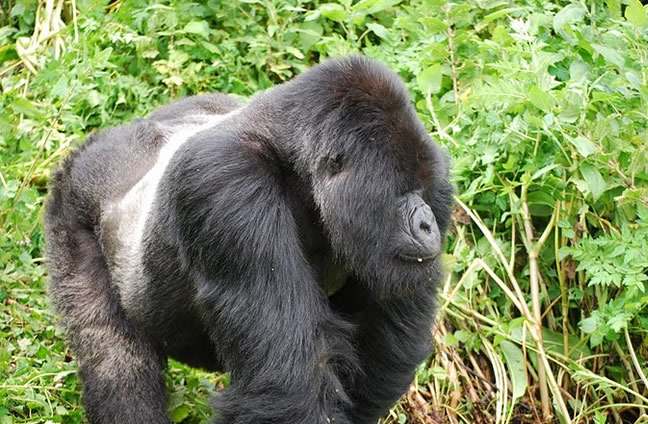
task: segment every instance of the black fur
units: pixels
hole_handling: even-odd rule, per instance
[[[232,372],[232,386],[215,399],[216,422],[232,424],[277,424],[374,423],[406,389],[417,365],[429,352],[436,291],[440,277],[439,248],[450,218],[451,194],[446,157],[425,132],[398,77],[382,65],[358,56],[320,64],[292,81],[255,96],[245,105],[220,93],[183,99],[127,126],[95,134],[61,166],[53,181],[45,218],[52,294],[79,360],[87,414],[92,423],[167,423],[163,371],[167,355],[197,367]],[[117,230],[133,217],[115,206],[150,170],[171,134],[195,116],[221,114],[239,111],[192,137],[173,154],[162,175],[136,251]]]

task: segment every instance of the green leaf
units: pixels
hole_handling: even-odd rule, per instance
[[[274,24],[271,24],[267,26],[267,31],[269,36],[272,37],[273,37],[276,32],[280,27],[279,26]]]
[[[299,34],[299,38],[302,50],[303,51],[307,51],[315,44],[321,39],[323,32],[323,26],[316,22],[311,21],[309,22],[304,22],[300,27]]]
[[[403,0],[362,0],[352,6],[352,10],[356,12],[361,12],[365,14],[372,14],[386,10],[400,3]]]
[[[159,51],[155,49],[149,49],[142,52],[141,55],[143,58],[147,58],[152,59],[158,56],[159,55]]]
[[[530,204],[536,204],[549,206],[553,207],[556,203],[556,198],[549,193],[540,190],[538,191],[533,191],[528,194],[528,200]]]
[[[496,11],[484,16],[482,20],[483,23],[487,23],[494,20],[502,18],[502,17],[510,15],[512,12],[516,12],[522,9],[521,7],[513,7],[511,8],[504,8]]]
[[[290,53],[298,59],[303,59],[304,57],[303,53],[301,52],[297,49],[293,47],[289,46],[285,47],[286,51]]]
[[[619,18],[621,16],[620,9],[621,11],[620,6],[618,0],[605,0],[605,2],[609,10],[610,15],[615,18]]]
[[[627,20],[635,26],[642,26],[648,24],[648,19],[646,11],[641,3],[637,0],[629,0],[629,4],[625,11],[625,16]]]
[[[11,104],[13,111],[18,114],[24,114],[26,117],[38,119],[42,119],[43,115],[40,107],[33,102],[23,98],[19,97],[14,100]]]
[[[389,40],[390,38],[390,34],[388,30],[382,25],[375,23],[370,23],[366,25],[368,29],[369,29],[380,38],[385,40]]]
[[[171,415],[171,420],[175,423],[179,423],[183,421],[184,419],[188,417],[189,413],[189,408],[185,405],[181,405],[173,410],[170,415]]]
[[[542,168],[537,171],[532,175],[531,180],[532,181],[544,175],[550,171],[554,169],[559,167],[559,165],[557,164],[551,164]]]
[[[598,320],[596,317],[592,316],[590,317],[585,319],[580,322],[580,326],[584,333],[591,334],[598,328],[599,324]]]
[[[553,331],[547,328],[542,328],[543,342],[547,351],[562,354],[565,352],[565,344],[564,334]],[[580,343],[580,337],[570,334],[567,340],[569,354],[571,358],[576,359],[591,355],[591,352],[586,344]]]
[[[606,184],[602,176],[599,171],[594,165],[587,163],[582,163],[579,168],[583,177],[587,183],[594,200],[596,201],[603,193],[607,189]]]
[[[215,45],[204,40],[201,40],[200,43],[201,46],[211,53],[216,54],[220,53],[220,52],[219,48]],[[156,57],[157,55],[158,51],[153,51],[155,52],[151,52],[151,54],[155,54]]]
[[[209,27],[206,21],[191,21],[184,26],[183,32],[187,33],[199,35],[207,40],[209,37]]]
[[[619,312],[611,316],[607,323],[614,332],[620,332],[622,329],[627,328],[628,322],[633,318],[632,314],[627,313],[623,312]]]
[[[458,341],[456,337],[451,333],[447,333],[445,337],[444,338],[444,344],[447,346],[456,346],[458,345]]]
[[[578,136],[574,138],[567,136],[566,135],[566,139],[575,147],[579,154],[586,158],[591,154],[596,153],[596,145],[584,136]]]
[[[434,379],[442,381],[447,380],[448,376],[448,370],[442,366],[436,365],[429,369],[429,373]]]
[[[593,49],[605,58],[606,62],[616,65],[620,68],[624,68],[624,59],[618,51],[609,47],[604,46],[599,44],[592,43],[591,45]]]
[[[420,73],[417,78],[420,89],[425,93],[432,94],[436,94],[441,90],[442,79],[441,64],[436,64],[427,68]]]
[[[604,334],[602,331],[598,331],[593,334],[592,335],[590,339],[590,346],[595,347],[599,345],[603,342],[603,338]]]
[[[342,22],[348,15],[348,14],[342,5],[335,3],[325,3],[320,6],[319,10],[322,16],[330,20],[337,22]]]
[[[433,16],[426,16],[421,19],[421,24],[425,26],[426,28],[431,34],[443,32],[446,32],[448,28],[447,24],[442,21],[442,20],[437,18]]]
[[[571,63],[569,70],[570,75],[570,79],[577,81],[581,81],[585,79],[589,76],[590,70],[590,66],[584,62],[580,61],[575,61]]]
[[[321,11],[319,10],[311,10],[313,11],[308,11],[304,16],[304,22],[309,22],[317,20],[321,15]]]
[[[527,387],[527,377],[525,371],[525,363],[523,354],[518,346],[504,339],[499,346],[503,353],[505,361],[508,366],[512,384],[513,405],[514,403],[525,394]]]
[[[9,45],[0,46],[0,64],[6,61],[11,60],[18,59],[19,57],[16,50],[14,45],[12,44],[7,44]],[[1,28],[0,31],[0,35],[2,31],[2,29]],[[1,38],[0,36],[0,41],[2,41]]]
[[[564,27],[569,23],[577,21],[582,20],[586,12],[586,10],[579,4],[570,4],[558,12],[555,16],[553,20],[553,26],[555,31],[561,35],[564,39],[570,39],[569,35],[565,32]]]
[[[551,112],[552,107],[553,109],[554,102],[553,98],[547,93],[540,88],[536,86],[532,86],[529,91],[529,97],[532,104],[539,109],[547,113]]]

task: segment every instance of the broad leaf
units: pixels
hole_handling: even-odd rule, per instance
[[[553,22],[554,30],[562,36],[563,38],[570,39],[569,35],[565,32],[564,27],[569,23],[582,20],[586,12],[586,10],[579,4],[569,4],[554,16]]]
[[[588,163],[582,163],[579,168],[583,177],[587,183],[594,200],[596,201],[602,194],[606,189],[606,184],[600,172],[595,166]]]
[[[606,62],[616,65],[620,68],[624,68],[624,59],[618,51],[609,47],[598,44],[593,43],[591,45],[593,49],[605,58]]]
[[[631,23],[636,26],[642,26],[648,24],[648,19],[646,11],[641,3],[637,0],[629,0],[629,4],[625,11],[625,16],[627,20]]]
[[[554,103],[553,98],[547,93],[538,87],[534,86],[529,89],[529,97],[532,104],[544,112],[549,113],[553,107]]]
[[[586,157],[596,152],[596,145],[584,136],[578,136],[574,138],[567,136],[566,139],[577,149],[578,153],[584,157]]]
[[[522,352],[518,346],[511,342],[504,340],[499,345],[504,355],[504,358],[509,370],[512,386],[513,404],[526,393],[527,386],[527,378],[525,370],[525,361]]]
[[[185,25],[183,32],[199,35],[205,39],[209,39],[209,27],[206,21],[191,21]]]
[[[421,72],[418,76],[418,82],[420,89],[424,92],[432,94],[436,94],[440,91],[442,80],[442,75],[441,68],[440,64],[436,64],[427,68]]]

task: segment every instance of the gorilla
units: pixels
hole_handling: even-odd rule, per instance
[[[383,65],[358,55],[323,62],[290,81],[254,96],[247,103],[220,93],[184,98],[128,125],[91,134],[54,175],[44,218],[50,279],[50,294],[77,358],[88,418],[91,423],[168,423],[164,371],[168,357],[208,370],[231,372],[231,386],[214,397],[215,424],[374,424],[407,388],[419,363],[430,353],[436,291],[442,276],[440,254],[450,217],[453,191],[448,179],[449,162],[443,150],[431,140],[416,115],[403,82]]]

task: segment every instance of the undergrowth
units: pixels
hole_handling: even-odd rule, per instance
[[[326,57],[358,51],[386,62],[403,77],[431,134],[447,148],[453,160],[453,181],[457,189],[456,207],[445,259],[448,272],[440,294],[438,323],[431,335],[437,349],[421,367],[409,391],[384,419],[384,423],[648,423],[648,274],[648,10],[637,0],[550,1],[460,0],[367,0],[326,3],[304,0],[185,1],[3,0],[0,9],[0,424],[36,422],[84,423],[75,362],[46,300],[40,213],[53,167],[93,129],[118,125],[185,94],[219,91],[246,96],[288,79]],[[228,375],[207,374],[172,362],[167,374],[170,390],[169,410],[174,422],[206,423],[210,414],[206,398],[228,386]]]

